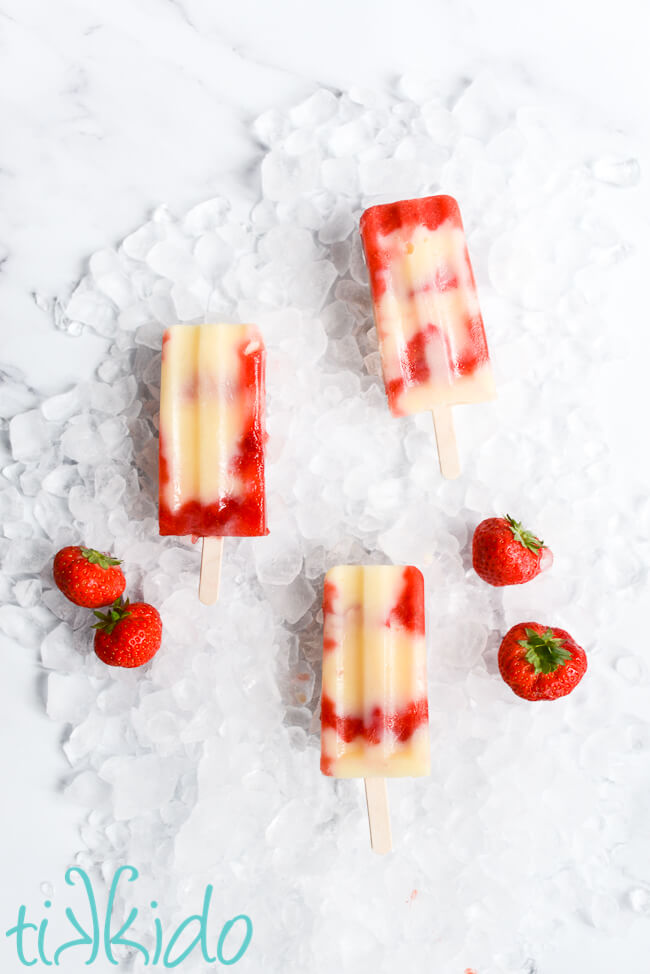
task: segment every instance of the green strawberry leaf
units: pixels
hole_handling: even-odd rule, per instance
[[[110,555],[98,551],[94,549],[86,548],[80,548],[82,556],[92,564],[97,565],[104,569],[111,567],[116,566],[121,564],[121,560],[117,559]]]
[[[564,648],[564,640],[554,636],[552,631],[549,627],[544,633],[540,634],[529,628],[526,628],[526,639],[518,640],[519,645],[527,650],[525,659],[533,666],[536,674],[551,674],[572,659],[572,654]]]
[[[93,614],[99,620],[92,628],[97,630],[101,630],[110,635],[118,623],[132,614],[128,610],[130,602],[128,598],[125,602],[120,596],[105,613],[95,610]]]
[[[526,548],[536,553],[544,546],[544,542],[528,531],[524,529],[521,523],[517,521],[509,515],[504,515],[516,541]]]

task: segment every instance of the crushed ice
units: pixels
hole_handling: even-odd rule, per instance
[[[475,966],[484,973],[529,970],[530,956],[558,925],[582,920],[616,929],[648,908],[647,876],[627,846],[647,804],[639,782],[650,744],[646,717],[627,716],[626,695],[647,673],[634,649],[616,644],[612,583],[620,600],[631,600],[647,580],[648,518],[637,549],[587,545],[610,520],[614,476],[602,436],[581,395],[581,379],[597,374],[613,343],[598,313],[607,264],[627,254],[603,197],[639,180],[637,160],[582,144],[558,113],[519,107],[498,78],[486,75],[448,90],[422,79],[404,78],[396,94],[318,91],[287,113],[273,108],[252,125],[261,146],[261,198],[249,215],[233,214],[226,199],[211,199],[178,218],[162,206],[116,248],[93,254],[86,274],[67,301],[54,302],[54,322],[73,336],[90,327],[113,343],[95,378],[44,399],[10,370],[3,372],[0,507],[3,521],[0,630],[34,650],[48,676],[47,713],[66,727],[67,797],[88,809],[78,861],[108,877],[121,862],[136,864],[153,889],[167,891],[166,910],[192,909],[208,880],[230,912],[247,911],[255,923],[256,970],[291,972],[372,969]],[[431,780],[390,782],[396,851],[384,861],[371,856],[359,783],[327,781],[318,770],[317,710],[319,679],[322,574],[335,562],[417,562],[426,575],[433,766]],[[227,541],[221,601],[208,610],[197,599],[198,552],[189,540],[157,537],[157,418],[161,332],[170,322],[220,319],[258,322],[268,346],[268,540]],[[441,482],[429,416],[394,421],[386,406],[357,225],[365,205],[441,191],[459,196],[500,390],[496,404],[455,410],[464,471],[458,482]],[[60,546],[81,540],[122,557],[130,594],[158,605],[165,628],[164,647],[150,665],[137,672],[109,670],[92,654],[87,612],[68,603],[53,586],[49,561]],[[547,707],[516,700],[496,674],[498,635],[523,617],[564,624],[590,650],[590,672],[574,696]],[[495,593],[470,571],[470,531],[483,516],[509,510],[540,531],[556,553],[555,569],[528,586]],[[618,483],[616,534],[632,536],[631,521]]]

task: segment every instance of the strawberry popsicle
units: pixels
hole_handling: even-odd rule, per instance
[[[496,397],[484,328],[458,204],[451,196],[442,195],[370,207],[361,216],[360,230],[367,261],[384,378],[390,408],[395,417],[431,410],[434,414],[442,469],[445,477],[459,474],[450,408],[454,404],[480,402]]]
[[[264,467],[265,432],[264,427],[265,351],[260,333],[254,325],[240,324],[174,325],[166,330],[163,339],[160,410],[159,468],[159,527],[161,535],[192,535],[204,538],[200,598],[213,602],[217,592],[203,590],[203,570],[208,570],[217,588],[221,541],[224,536],[260,536],[266,534]]]
[[[385,777],[427,775],[430,771],[423,579],[419,569],[409,566],[337,566],[327,573],[324,590],[323,681],[321,712],[321,769],[324,774],[340,778],[363,777],[366,781],[373,847],[386,844],[386,835],[374,834],[371,801],[385,804]],[[375,832],[383,833],[381,818],[385,813],[390,847],[390,829],[387,811],[375,808],[377,819]]]

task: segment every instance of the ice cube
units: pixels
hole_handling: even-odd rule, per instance
[[[355,159],[343,157],[344,158],[325,158],[322,163],[322,175],[323,185],[335,195],[344,195],[353,198],[357,196],[359,189],[359,182],[358,165]]]
[[[58,497],[67,497],[70,489],[73,485],[79,483],[79,473],[77,465],[67,463],[55,468],[43,478],[42,485],[44,490]]]
[[[34,409],[14,416],[10,421],[9,432],[12,454],[15,460],[25,461],[36,459],[52,442],[53,432],[43,418],[39,410]]]
[[[325,244],[332,244],[346,239],[355,227],[355,221],[349,206],[341,199],[328,219],[323,225],[319,232],[319,240]]]
[[[20,607],[28,608],[40,603],[42,591],[42,585],[39,579],[25,579],[17,582],[14,587],[14,593],[16,601]]]
[[[148,264],[160,275],[178,284],[191,285],[199,275],[199,269],[189,248],[177,242],[163,240],[153,246],[147,257]]]
[[[169,801],[174,797],[182,765],[177,758],[163,758],[153,753],[139,756],[123,755],[108,758],[102,765],[99,773],[102,780],[111,786],[112,799],[115,818],[119,821],[127,820],[144,813],[157,811],[161,805]]]
[[[91,328],[100,335],[109,337],[115,334],[116,326],[116,312],[115,307],[108,297],[95,289],[91,279],[87,277],[82,279],[72,293],[64,308],[60,320],[60,325],[66,330],[78,333],[80,327],[85,325]]]
[[[272,146],[275,142],[279,142],[289,131],[289,122],[285,115],[275,109],[270,109],[258,117],[252,124],[252,131],[261,144],[265,146]]]
[[[121,246],[122,250],[132,259],[138,261],[145,261],[151,250],[163,237],[164,232],[159,223],[153,222],[149,222],[138,229],[124,239]]]
[[[290,585],[276,585],[267,583],[263,586],[267,597],[275,612],[290,624],[298,622],[313,604],[316,594],[314,589],[307,579],[299,575]]]
[[[293,533],[289,530],[272,530],[268,537],[262,539],[255,545],[254,558],[258,577],[260,582],[275,585],[288,585],[294,581],[301,571],[303,559],[302,549],[294,526]]]
[[[129,407],[135,398],[137,389],[137,381],[133,375],[128,375],[109,384],[97,382],[90,385],[89,389],[91,407],[99,412],[114,415],[122,412]]]
[[[105,729],[105,718],[97,712],[91,712],[84,720],[73,727],[69,736],[63,746],[64,752],[72,768],[88,755],[95,751],[101,744]]]
[[[18,490],[10,484],[0,489],[0,519],[5,527],[8,522],[22,520],[24,513],[24,503]]]
[[[12,574],[34,574],[40,572],[43,568],[53,557],[55,553],[50,542],[39,539],[20,539],[11,543],[3,561],[3,569]]]
[[[55,670],[60,673],[73,672],[81,668],[83,658],[76,646],[75,632],[66,622],[62,622],[52,630],[51,630],[41,644],[41,658],[44,666],[49,669]]]
[[[107,784],[99,778],[95,772],[90,770],[85,770],[74,776],[64,789],[66,798],[75,804],[91,809],[102,807],[110,794],[110,790]]]
[[[329,260],[314,261],[305,267],[294,279],[291,290],[291,300],[301,306],[308,307],[315,311],[319,311],[328,293],[338,276],[336,269]]]
[[[227,218],[231,208],[230,202],[224,197],[215,197],[198,204],[188,211],[183,222],[184,229],[192,235],[203,237],[207,232],[215,230],[223,224]]]
[[[99,463],[104,457],[103,446],[95,428],[89,416],[75,417],[75,422],[69,424],[64,431],[61,440],[61,448],[64,456],[76,462],[91,463]]]
[[[54,720],[62,722],[78,723],[86,717],[95,701],[96,695],[93,686],[85,676],[78,674],[65,675],[57,672],[51,672],[48,678],[47,693],[47,713]]]
[[[0,631],[15,641],[18,645],[31,648],[39,644],[43,634],[42,630],[38,623],[22,608],[12,605],[0,605]]]
[[[66,420],[80,411],[82,407],[84,399],[84,387],[76,386],[64,393],[52,396],[44,400],[40,407],[44,417],[48,420],[56,422],[61,422]]]
[[[273,148],[264,158],[261,167],[262,188],[266,197],[273,201],[285,201],[291,199],[302,192],[307,192],[317,186],[320,161],[318,153],[314,151],[305,152],[299,156],[291,156],[285,150]]]
[[[309,128],[327,121],[336,114],[338,107],[338,100],[334,93],[327,89],[321,88],[291,110],[290,115],[291,122],[297,127]]]

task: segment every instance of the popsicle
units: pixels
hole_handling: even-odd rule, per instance
[[[385,385],[390,409],[396,417],[432,410],[442,475],[451,479],[460,473],[451,409],[453,404],[482,402],[496,396],[482,317],[458,204],[451,196],[441,195],[372,206],[361,215],[360,230],[368,268]]]
[[[391,850],[390,826],[385,777],[428,775],[430,770],[423,577],[417,567],[387,566],[335,566],[326,574],[323,601],[323,668],[321,714],[321,772],[337,778],[363,777],[365,781],[372,846],[379,853]]]
[[[190,535],[203,538],[199,598],[208,605],[218,597],[222,543],[225,536],[249,537],[267,535],[265,505],[264,454],[266,436],[264,423],[265,351],[260,333],[254,324],[173,325],[164,332],[161,373],[159,456],[159,530],[161,535]]]

